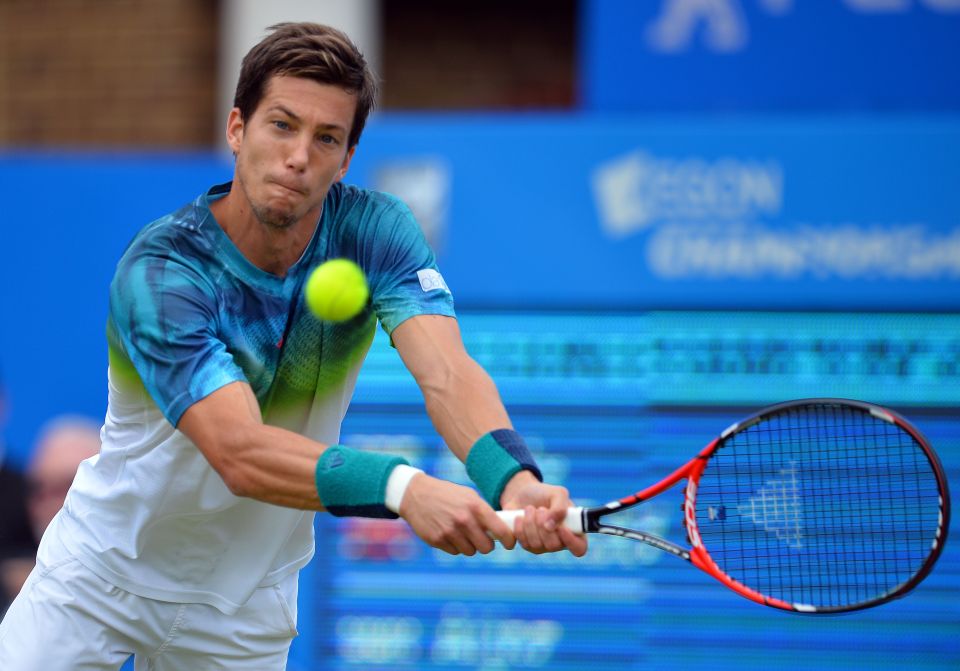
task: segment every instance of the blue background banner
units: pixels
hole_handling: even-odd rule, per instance
[[[952,485],[957,483],[960,260],[960,121],[945,118],[863,119],[637,120],[607,115],[470,117],[384,115],[372,122],[349,173],[350,182],[394,192],[409,202],[439,252],[440,267],[457,300],[467,349],[496,380],[515,426],[526,435],[550,481],[566,485],[580,504],[597,503],[629,494],[674,469],[729,423],[765,404],[801,396],[848,396],[887,404],[916,420],[942,455]],[[586,561],[496,552],[487,557],[453,558],[422,545],[401,522],[318,517],[318,556],[303,573],[299,636],[291,652],[291,669],[588,669],[600,653],[611,668],[637,669],[659,664],[745,669],[769,669],[771,647],[792,652],[819,669],[893,668],[906,657],[914,669],[955,667],[960,654],[944,623],[956,622],[960,555],[954,542],[917,593],[888,606],[828,623],[766,611],[663,553],[617,539],[596,539]],[[230,158],[214,154],[7,154],[0,156],[5,230],[0,255],[3,324],[0,341],[11,412],[7,433],[13,458],[24,462],[38,427],[51,416],[72,411],[100,419],[105,411],[107,289],[118,257],[138,229],[233,174]],[[381,333],[363,369],[342,436],[350,446],[398,452],[435,475],[466,484],[465,472],[432,430],[416,386]],[[677,491],[642,508],[637,524],[681,541]],[[941,624],[909,627],[909,637],[898,637],[904,622]],[[585,592],[582,576],[591,575],[597,591]]]
[[[655,122],[592,115],[578,118],[522,115],[490,118],[381,116],[368,129],[348,177],[353,182],[394,192],[409,201],[439,251],[441,269],[460,307],[555,310],[605,310],[698,309],[958,311],[960,300],[960,122],[950,119],[800,121],[770,120]],[[103,335],[108,285],[118,257],[139,227],[190,200],[207,185],[231,179],[231,159],[216,154],[84,155],[0,154],[5,233],[0,255],[4,324],[0,337],[8,386],[15,388],[8,434],[14,458],[22,460],[46,408],[73,409],[101,417],[106,363]]]

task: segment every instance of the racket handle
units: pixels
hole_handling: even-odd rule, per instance
[[[568,508],[563,524],[565,526],[575,533],[580,534],[584,534],[583,517],[582,513],[584,509],[582,506],[578,506]],[[515,520],[524,516],[524,511],[521,509],[517,510],[505,510],[497,511],[497,515],[513,529]]]

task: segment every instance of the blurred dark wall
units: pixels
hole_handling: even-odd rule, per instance
[[[383,45],[383,109],[564,109],[576,106],[577,4],[576,0],[528,0],[522,3],[503,0],[457,3],[455,12],[446,0],[385,0],[382,4]]]

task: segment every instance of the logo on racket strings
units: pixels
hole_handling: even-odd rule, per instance
[[[798,484],[796,462],[790,462],[790,466],[781,470],[777,478],[769,480],[745,502],[738,505],[738,513],[743,517],[750,520],[765,531],[771,533],[791,547],[796,548],[803,548],[803,534],[800,490]]]

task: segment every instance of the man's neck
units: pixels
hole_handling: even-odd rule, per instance
[[[311,211],[299,221],[286,228],[271,227],[261,222],[252,211],[248,202],[232,191],[224,197],[212,203],[210,207],[212,214],[232,242],[251,263],[262,270],[280,277],[285,277],[288,271],[302,256],[314,233],[319,217],[319,211]]]

